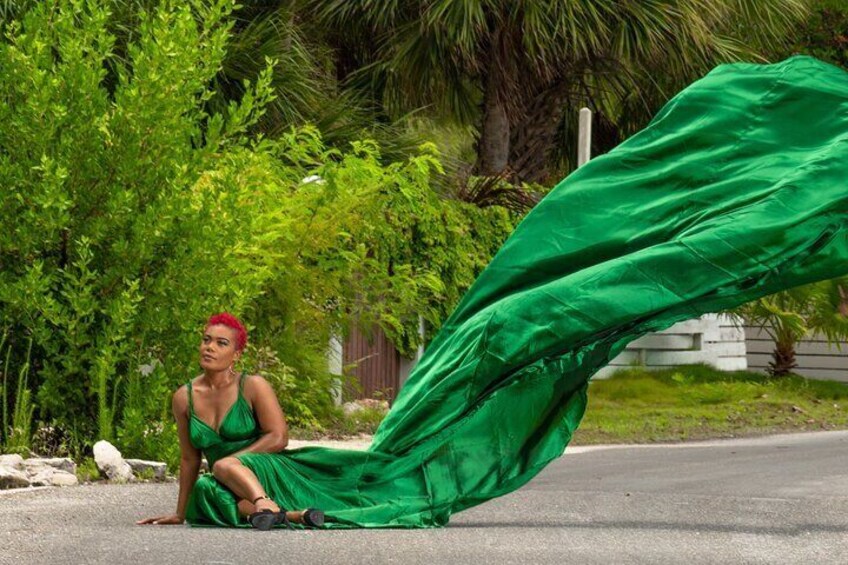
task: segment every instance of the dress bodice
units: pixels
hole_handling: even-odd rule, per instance
[[[216,461],[253,443],[262,435],[261,430],[251,408],[243,394],[243,384],[246,378],[243,372],[239,377],[237,398],[220,423],[218,430],[214,430],[211,426],[202,420],[194,413],[192,397],[192,382],[188,381],[189,427],[189,435],[192,445],[203,452],[210,470]]]

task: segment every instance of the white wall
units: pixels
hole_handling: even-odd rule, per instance
[[[745,335],[740,322],[737,326],[729,316],[710,313],[696,319],[679,322],[663,331],[645,335],[628,344],[625,350],[597,373],[593,378],[606,378],[619,369],[628,367],[634,364],[644,365],[647,369],[661,369],[682,364],[707,363],[721,370],[745,370],[747,366]]]

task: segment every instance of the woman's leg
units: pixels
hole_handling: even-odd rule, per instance
[[[213,476],[232,491],[238,499],[245,499],[251,502],[261,496],[265,496],[266,492],[251,469],[245,466],[236,457],[225,457],[215,462],[212,469]],[[256,510],[267,508],[275,512],[280,510],[273,500],[261,499],[256,502]]]
[[[280,508],[273,500],[259,499],[254,506],[253,501],[258,497],[268,495],[251,469],[245,466],[236,457],[225,457],[215,462],[212,469],[212,473],[215,478],[229,488],[237,496],[239,514],[245,516],[266,508],[274,512],[279,512]],[[287,518],[294,522],[302,522],[302,511],[287,511]]]

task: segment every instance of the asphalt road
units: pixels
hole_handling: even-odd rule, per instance
[[[521,490],[455,515],[448,527],[433,530],[269,531],[134,525],[136,519],[170,511],[175,506],[177,484],[98,485],[0,493],[0,563],[183,563],[429,563],[686,563],[848,563],[848,432],[824,432],[696,444],[571,449]]]

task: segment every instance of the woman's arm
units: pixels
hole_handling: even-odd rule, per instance
[[[176,514],[167,515],[143,519],[136,522],[136,524],[182,524],[185,520],[185,510],[192,490],[197,479],[201,461],[201,454],[191,443],[189,437],[189,422],[187,408],[187,388],[183,386],[175,392],[172,398],[172,409],[177,425],[181,450],[180,478],[179,482],[180,486]]]
[[[187,389],[185,385],[174,393],[172,401],[172,409],[177,424],[181,453],[178,502],[176,513],[181,519],[185,519],[185,510],[192,490],[197,480],[201,462],[201,452],[192,445],[189,436],[189,417],[187,407]]]
[[[288,430],[284,415],[272,386],[261,375],[252,375],[244,385],[244,391],[245,397],[251,400],[258,423],[264,433],[257,441],[243,449],[230,454],[230,458],[246,452],[265,453],[275,453],[283,450],[288,445]],[[252,389],[248,392],[247,387],[249,383]]]

